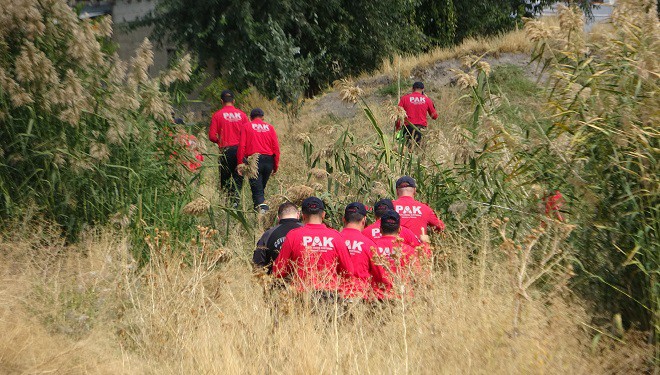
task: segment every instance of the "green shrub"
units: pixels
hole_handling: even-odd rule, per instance
[[[184,150],[172,139],[177,131],[169,127],[171,107],[166,89],[173,83],[187,81],[190,69],[190,58],[184,58],[171,70],[152,80],[147,70],[154,60],[150,43],[146,39],[130,63],[126,64],[110,53],[114,48],[107,38],[113,33],[110,18],[80,21],[64,1],[45,2],[26,1],[19,4],[9,3],[3,11],[0,50],[0,116],[3,124],[0,128],[0,215],[3,219],[22,215],[28,207],[60,225],[69,240],[75,240],[84,226],[107,223],[109,219],[118,226],[133,228],[138,239],[151,227],[191,227],[192,221],[180,217],[178,207],[182,199],[189,195],[186,182],[187,176],[176,157],[172,158],[167,155],[184,155]]]

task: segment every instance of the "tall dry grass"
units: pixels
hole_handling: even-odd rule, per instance
[[[401,75],[401,77],[409,77],[415,69],[425,69],[440,61],[444,61],[452,59],[457,59],[467,55],[481,55],[487,53],[493,54],[512,53],[529,53],[532,47],[531,43],[523,30],[515,30],[517,31],[507,33],[492,37],[469,38],[465,40],[460,44],[456,46],[448,48],[439,47],[427,53],[414,55],[396,56],[391,59],[384,59],[381,68],[379,72],[388,76],[394,79]]]
[[[513,335],[511,320],[514,299],[503,251],[491,248],[487,237],[472,245],[459,235],[449,237],[435,253],[444,255],[431,274],[431,287],[416,290],[414,298],[389,304],[310,305],[306,300],[270,286],[251,274],[247,249],[220,256],[211,245],[214,232],[204,231],[201,242],[189,248],[192,258],[185,258],[154,237],[150,264],[138,269],[125,240],[108,230],[86,234],[82,244],[66,247],[56,240],[55,234],[47,231],[1,241],[0,331],[4,332],[0,350],[0,370],[5,373],[431,373],[601,373],[637,370],[645,347],[622,353],[613,339],[595,353],[590,350],[591,336],[583,324],[589,319],[580,303],[559,290],[547,298],[534,298],[524,305],[518,336]],[[483,248],[474,262],[475,246]]]

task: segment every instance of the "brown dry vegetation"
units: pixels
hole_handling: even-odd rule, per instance
[[[527,303],[518,337],[511,335],[512,294],[499,250],[487,250],[476,263],[468,259],[469,246],[457,236],[445,240],[437,252],[448,257],[432,275],[432,287],[418,291],[413,299],[380,307],[361,305],[311,308],[285,292],[265,292],[260,281],[252,275],[247,259],[251,244],[233,238],[240,254],[216,268],[215,258],[199,255],[191,266],[184,266],[181,258],[168,252],[166,247],[154,249],[152,263],[139,271],[130,254],[128,244],[112,232],[90,233],[79,246],[65,247],[50,233],[25,233],[2,245],[2,301],[0,305],[0,329],[4,332],[0,352],[0,372],[11,373],[378,373],[598,373],[632,371],[648,351],[608,342],[595,353],[590,351],[591,337],[584,324],[589,318],[579,303],[560,291],[548,298]]]
[[[0,373],[148,373],[583,373],[630,373],[645,370],[645,360],[652,356],[653,348],[632,332],[619,339],[607,332],[595,345],[587,305],[559,284],[551,291],[529,290],[530,298],[523,306],[517,335],[513,328],[515,292],[511,280],[514,271],[502,250],[492,247],[491,223],[485,222],[481,238],[464,238],[459,230],[449,230],[449,237],[437,241],[435,252],[439,258],[431,275],[431,286],[417,290],[413,298],[384,306],[348,305],[309,306],[304,299],[265,287],[265,279],[253,275],[249,260],[259,229],[249,234],[237,224],[228,225],[229,239],[220,247],[219,234],[203,229],[199,241],[185,246],[191,255],[185,259],[162,242],[167,232],[151,239],[151,262],[141,268],[136,264],[124,235],[105,228],[87,232],[79,245],[66,246],[46,223],[33,227],[18,222],[0,241]],[[299,121],[291,124],[277,106],[253,93],[241,107],[261,106],[266,112],[266,120],[276,125],[283,146],[282,167],[268,185],[271,207],[298,191],[323,190],[326,177],[319,175],[309,180],[301,150],[303,141],[309,139],[321,153],[330,148],[339,133],[348,127],[360,140],[361,151],[368,155],[376,139],[363,114],[332,98],[336,91],[306,103]],[[470,104],[461,101],[459,88],[442,86],[430,90],[440,112],[440,120],[432,124],[425,156],[449,165],[463,150],[458,134],[469,113]],[[426,56],[405,58],[401,70],[408,75],[439,60],[469,54],[524,52],[530,48],[521,31],[486,41],[469,41],[453,50],[437,50]],[[199,193],[214,206],[223,204],[215,190],[215,157],[208,157]],[[384,97],[370,97],[376,117],[383,124],[390,124]],[[328,100],[349,115],[340,118],[318,109]],[[382,74],[395,74],[399,62],[384,65]],[[530,115],[544,111],[539,103],[529,103]],[[386,176],[374,189],[385,189],[390,176]],[[338,174],[326,178],[342,179]]]

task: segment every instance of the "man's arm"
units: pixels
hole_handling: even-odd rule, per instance
[[[428,224],[433,227],[434,227],[436,231],[444,231],[445,227],[445,225],[443,221],[439,219],[435,212],[429,207],[428,208],[428,215],[427,213],[428,220]]]
[[[429,98],[427,96],[428,100],[428,113],[431,117],[431,118],[435,120],[438,118],[438,114],[435,108],[433,101]]]
[[[246,126],[242,126],[240,129],[239,142],[237,150],[237,164],[241,164],[244,162],[244,158],[246,153],[247,140],[248,134],[247,134],[249,130]]]
[[[217,144],[221,141],[220,140],[218,135],[220,128],[219,130],[219,125],[215,115],[211,118],[211,122],[209,128],[208,136],[210,141]]]
[[[288,276],[289,272],[290,260],[293,253],[293,236],[287,235],[283,244],[280,252],[278,256],[273,264],[273,276],[283,278]]]
[[[269,258],[267,252],[268,252],[268,248],[267,244],[270,237],[276,227],[273,227],[265,232],[258,241],[256,245],[256,248],[253,254],[253,262],[256,266],[260,267],[264,267],[268,266],[271,260]]]
[[[278,138],[275,129],[271,125],[272,133],[272,138],[274,153],[274,164],[273,173],[277,172],[279,167],[280,153],[280,148]]]

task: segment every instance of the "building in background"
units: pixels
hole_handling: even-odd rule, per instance
[[[127,61],[131,58],[144,39],[149,37],[152,30],[152,27],[141,27],[133,29],[128,29],[127,24],[146,16],[155,9],[157,0],[112,0],[110,1],[69,1],[69,5],[76,7],[80,7],[79,17],[82,19],[93,18],[105,15],[111,15],[114,23],[112,39],[118,44],[118,49],[117,53],[122,60]],[[154,75],[168,66],[169,58],[173,58],[176,51],[175,48],[167,47],[158,48],[154,45],[154,64],[150,69],[150,74]]]

